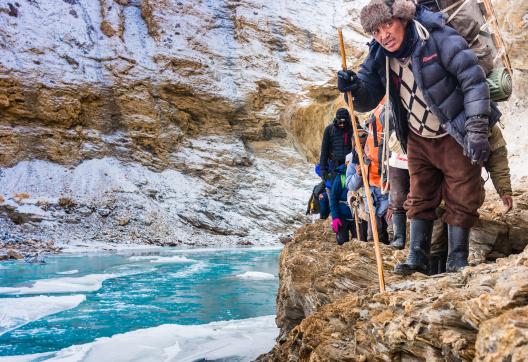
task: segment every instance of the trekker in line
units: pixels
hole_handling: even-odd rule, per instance
[[[394,130],[390,135],[388,147],[391,153],[388,162],[390,187],[389,198],[389,209],[387,213],[387,220],[392,221],[394,236],[390,246],[400,250],[405,248],[407,233],[407,218],[404,206],[406,200],[409,192],[410,183],[407,159],[407,155],[403,151],[400,144],[397,139]]]
[[[490,148],[491,152],[488,160],[484,165],[491,179],[495,189],[499,195],[505,207],[505,212],[509,212],[513,207],[513,203],[511,181],[509,164],[507,154],[506,142],[498,125],[496,123],[492,128],[489,138]],[[434,224],[432,236],[431,252],[429,262],[429,275],[435,275],[446,271],[446,265],[448,249],[448,229],[445,223],[441,219],[437,219]],[[441,216],[446,212],[442,206],[437,209],[437,215]],[[484,189],[481,196],[481,203],[483,203],[485,198]]]
[[[336,235],[337,244],[340,245],[350,240],[349,232],[352,238],[358,238],[358,232],[356,231],[355,220],[347,201],[348,190],[346,186],[346,164],[343,164],[336,169],[336,175],[334,179],[330,193],[330,207],[332,219],[332,228]]]
[[[345,164],[345,156],[350,153],[352,149],[352,127],[350,115],[347,109],[343,108],[339,108],[336,112],[334,120],[325,128],[322,141],[320,156],[320,171],[322,180],[333,182],[335,174],[335,169],[341,165]]]
[[[388,209],[389,201],[387,175],[386,170],[382,171],[383,129],[382,122],[384,115],[384,105],[382,101],[372,113],[366,123],[367,133],[366,141],[363,146],[367,176],[375,214],[376,225],[371,225],[369,217],[368,222],[368,234],[367,241],[374,241],[372,228],[376,226],[378,233],[380,242],[387,244],[389,243],[387,228],[386,214]],[[357,164],[347,170],[347,186],[351,191],[356,191],[362,188],[365,208],[368,214],[368,204],[362,177],[360,165]]]
[[[360,19],[364,30],[373,37],[368,55],[357,74],[350,70],[338,72],[338,89],[342,92],[352,92],[355,108],[362,113],[374,109],[385,95],[388,85],[390,99],[395,115],[395,132],[403,150],[407,153],[410,179],[410,191],[404,206],[410,221],[410,247],[406,262],[396,265],[395,273],[403,275],[419,272],[428,273],[431,236],[437,208],[443,198],[446,209],[443,219],[448,225],[448,244],[447,271],[454,272],[468,265],[469,231],[477,220],[482,186],[480,180],[481,165],[489,156],[488,132],[501,116],[496,106],[490,99],[490,94],[483,70],[462,36],[445,24],[441,13],[434,13],[410,0],[372,0],[361,10]]]

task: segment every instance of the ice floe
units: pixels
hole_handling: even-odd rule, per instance
[[[190,259],[184,256],[168,256],[168,257],[152,255],[153,256],[133,256],[128,259],[131,261],[138,261],[149,260],[151,264],[152,263],[160,264],[177,263],[191,263],[196,261],[197,260]]]
[[[70,362],[111,361],[115,362],[126,361],[169,361],[188,362],[202,360],[224,360],[251,361],[261,354],[270,350],[273,346],[279,331],[275,324],[275,315],[247,319],[217,322],[201,325],[176,325],[168,324],[97,339],[91,343],[72,346],[50,354],[46,353],[37,355],[19,356],[17,361],[29,361],[37,357],[41,361],[66,361]],[[9,360],[0,358],[0,362]]]
[[[70,270],[59,272],[55,273],[57,274],[62,275],[69,275],[78,274],[79,272],[79,270],[75,269],[74,270]]]
[[[30,322],[37,320],[46,316],[76,307],[87,299],[84,295],[71,295],[69,296],[39,296],[23,298],[0,298],[0,335],[10,331]]]
[[[117,274],[91,274],[80,277],[71,277],[57,278],[38,280],[31,286],[11,287],[0,287],[0,294],[32,294],[55,293],[89,292],[98,291],[102,286],[102,284],[105,280],[122,276]]]

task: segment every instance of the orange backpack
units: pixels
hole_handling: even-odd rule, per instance
[[[381,188],[388,189],[387,173],[384,172],[383,188],[381,181],[382,168],[383,138],[383,127],[382,118],[384,107],[384,101],[382,101],[374,110],[372,115],[366,123],[368,134],[364,149],[365,157],[365,162],[368,168],[368,174],[369,184]]]

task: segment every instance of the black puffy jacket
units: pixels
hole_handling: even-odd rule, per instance
[[[347,121],[344,128],[340,128],[336,123],[336,118],[334,121],[326,127],[323,136],[320,157],[320,164],[321,174],[334,171],[338,166],[345,163],[346,155],[352,151],[352,138],[353,134],[351,121]]]
[[[474,116],[488,116],[490,128],[502,116],[494,102],[490,100],[490,93],[484,72],[478,63],[477,57],[468,46],[466,41],[453,29],[445,24],[441,13],[434,13],[421,6],[417,6],[416,18],[429,32],[429,39],[419,39],[411,57],[411,66],[414,77],[430,109],[442,123],[442,127],[462,145],[466,134],[465,123],[468,118]],[[354,107],[361,112],[366,112],[374,109],[385,95],[386,68],[386,58],[382,46],[373,40],[370,45],[370,50],[357,75],[360,81],[359,89],[354,92]],[[390,86],[390,95],[396,117],[395,130],[402,147],[406,150],[408,129],[407,112],[401,103],[399,92],[399,80],[395,73],[391,73]],[[416,26],[413,22],[408,26]]]

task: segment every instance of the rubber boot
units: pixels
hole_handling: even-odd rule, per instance
[[[439,270],[439,257],[436,255],[431,255],[429,258],[429,268],[428,275],[435,275],[439,273],[438,268]]]
[[[438,273],[444,273],[446,272],[447,254],[448,253],[443,253],[438,256],[439,260],[438,263]]]
[[[391,242],[391,246],[395,248],[400,250],[404,249],[406,240],[406,229],[407,219],[405,213],[396,213],[398,214],[393,214],[392,219],[393,224],[394,238]]]
[[[394,273],[401,275],[409,275],[415,272],[420,272],[424,274],[428,274],[429,268],[428,262],[429,257],[433,225],[433,221],[429,220],[413,219],[412,218],[410,226],[410,246],[408,255],[405,263],[400,263],[395,266]]]
[[[446,272],[455,272],[459,271],[462,267],[468,266],[469,246],[469,233],[470,229],[464,228],[458,226],[452,225],[448,225],[448,250],[446,268]]]

